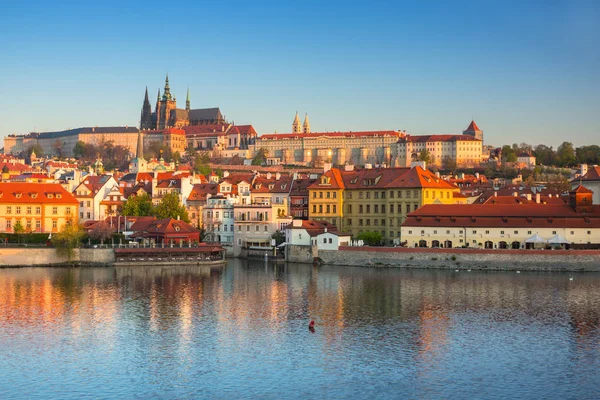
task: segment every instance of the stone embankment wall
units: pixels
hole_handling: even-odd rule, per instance
[[[600,271],[600,251],[596,250],[485,250],[451,249],[388,248],[371,247],[340,247],[339,251],[319,251],[319,257],[323,263],[335,265],[383,267],[458,269],[466,268],[488,270],[527,270],[550,271]]]
[[[56,248],[0,248],[0,267],[41,266],[80,265],[100,266],[101,265],[111,265],[115,261],[113,249],[74,249],[74,254],[71,262],[66,258],[57,256]]]
[[[286,261],[294,263],[313,263],[314,259],[319,255],[318,246],[285,245]]]

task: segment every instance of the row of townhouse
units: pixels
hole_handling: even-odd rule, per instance
[[[466,203],[466,198],[460,194],[459,188],[420,166],[410,168],[380,168],[356,170],[349,168],[344,170],[333,168],[326,172],[315,182],[309,186],[309,219],[326,221],[334,225],[340,230],[356,236],[364,231],[380,231],[386,244],[400,243],[401,239],[401,226],[408,214],[427,204],[457,204]]]

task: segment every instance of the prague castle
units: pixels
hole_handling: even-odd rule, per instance
[[[154,113],[149,102],[147,87],[146,90],[141,115],[140,129],[155,129],[160,130],[168,128],[179,128],[190,125],[222,124],[225,123],[225,118],[221,113],[219,108],[191,109],[190,104],[190,94],[188,88],[185,109],[177,108],[176,98],[170,92],[169,80],[167,73],[162,98],[159,89]]]

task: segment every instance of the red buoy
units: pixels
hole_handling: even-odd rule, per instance
[[[313,320],[311,320],[309,324],[309,331],[314,332],[315,332],[315,321]]]

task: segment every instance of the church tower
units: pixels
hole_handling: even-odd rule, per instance
[[[157,112],[157,129],[164,129],[169,127],[170,123],[171,111],[176,109],[176,99],[171,96],[168,75],[166,75],[165,86],[163,92],[162,99],[160,100],[159,109]]]
[[[297,111],[292,126],[292,133],[302,133],[302,129],[299,118],[298,113]]]
[[[186,106],[185,108],[189,113],[190,109],[190,98],[189,87],[187,90],[186,102]]]
[[[148,90],[146,86],[145,96],[141,113],[140,125],[140,129],[153,129],[154,127],[152,124],[152,112],[151,105],[148,98]]]
[[[303,133],[309,133],[311,132],[310,127],[309,118],[308,120],[308,115],[306,112],[305,117],[305,119],[303,125]]]
[[[129,167],[129,171],[134,173],[143,172],[147,172],[147,161],[143,157],[143,139],[142,132],[141,129],[138,133],[137,143],[136,156],[135,158],[131,160]]]
[[[483,145],[483,131],[479,129],[477,125],[473,119],[467,129],[463,131],[463,134],[472,136],[479,140],[481,140]]]

